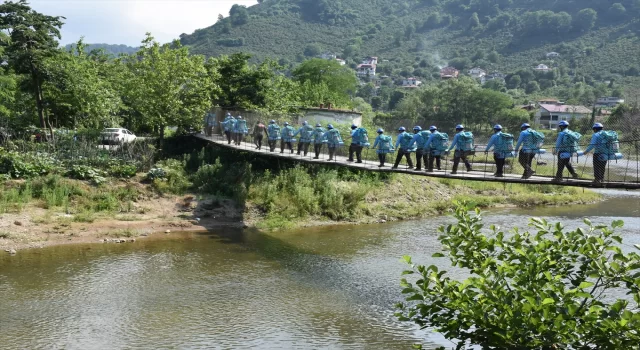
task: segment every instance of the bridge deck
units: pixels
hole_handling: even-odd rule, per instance
[[[395,159],[395,154],[388,155],[386,166],[380,168],[377,161],[363,159],[363,163],[347,162],[347,157],[341,155],[335,156],[333,161],[329,161],[325,146],[319,160],[314,159],[311,150],[306,157],[295,153],[291,153],[287,150],[282,154],[278,146],[274,152],[270,152],[265,142],[261,150],[256,149],[254,144],[247,142],[243,142],[239,145],[229,144],[220,134],[209,137],[202,134],[196,134],[195,137],[211,142],[221,147],[259,154],[269,157],[292,160],[305,163],[330,165],[361,169],[376,172],[391,172],[438,178],[458,179],[463,180],[529,184],[553,184],[567,186],[589,188],[636,189],[640,189],[640,182],[605,182],[601,184],[595,184],[592,180],[568,179],[560,183],[552,182],[552,177],[540,176],[533,176],[528,179],[522,179],[520,174],[505,174],[501,179],[493,176],[492,164],[473,164],[477,168],[470,172],[466,172],[462,163],[457,174],[452,175],[448,166],[449,159],[442,158],[443,171],[436,170],[432,173],[414,170],[405,165],[400,165],[397,170],[391,168]],[[346,145],[339,153],[344,154],[347,149]]]

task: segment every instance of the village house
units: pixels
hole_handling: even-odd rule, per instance
[[[453,79],[458,78],[459,74],[459,71],[453,67],[445,67],[441,69],[440,73],[441,79],[445,80],[448,79]]]
[[[598,98],[595,104],[596,107],[614,107],[620,104],[622,104],[626,101],[622,98],[618,97],[600,97],[602,98]]]
[[[346,61],[342,59],[338,58],[335,60],[342,66],[346,65]]]
[[[560,57],[560,54],[556,52],[548,52],[547,54],[546,52],[546,57],[549,58],[555,58]]]
[[[535,122],[543,128],[550,129],[557,129],[559,121],[565,121],[578,120],[591,117],[592,111],[587,107],[576,105],[566,105],[557,103],[555,104],[539,104],[539,108],[535,115]]]
[[[321,53],[320,58],[328,60],[335,60],[337,57],[337,55],[333,53],[326,52],[322,54]]]
[[[376,74],[376,65],[372,64],[361,64],[357,66],[356,70],[356,74],[360,77],[365,77],[369,76],[370,77],[374,77]]]
[[[378,63],[378,57],[368,57],[362,60],[362,64],[364,64],[376,66]]]
[[[402,80],[402,87],[409,88],[414,88],[419,87],[422,83],[421,81],[417,80],[418,79],[414,77],[410,77]]]
[[[487,75],[486,71],[480,68],[476,67],[477,68],[471,68],[473,69],[469,70],[469,74],[472,78],[479,79],[480,79],[486,76]]]
[[[538,71],[546,71],[544,72],[551,70],[551,68],[547,67],[549,66],[542,64],[538,64],[540,65],[537,65],[534,69]]]

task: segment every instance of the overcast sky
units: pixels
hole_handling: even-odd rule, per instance
[[[138,46],[146,32],[151,32],[156,39],[161,42],[168,42],[179,37],[183,33],[192,33],[195,29],[207,27],[215,23],[219,13],[227,17],[230,8],[235,3],[248,6],[255,4],[257,0],[31,0],[30,4],[36,11],[49,15],[66,17],[65,24],[62,28],[62,44],[72,43],[84,35],[86,43],[126,44],[132,46]]]

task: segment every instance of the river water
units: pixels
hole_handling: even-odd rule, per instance
[[[438,249],[436,226],[452,221],[445,216],[426,220],[385,225],[317,228],[281,233],[266,234],[254,231],[217,231],[206,234],[187,234],[163,235],[131,244],[99,244],[63,246],[20,252],[15,256],[0,253],[0,349],[129,349],[133,348],[188,349],[206,348],[223,349],[257,348],[264,349],[409,349],[413,343],[423,343],[427,349],[442,345],[452,345],[440,336],[397,321],[393,315],[393,304],[401,300],[399,284],[400,274],[405,266],[399,259],[406,253],[422,264],[436,264],[446,269],[446,260],[430,258]],[[484,215],[487,224],[524,226],[530,216],[542,216],[552,221],[561,220],[569,227],[580,225],[584,216],[596,223],[607,223],[622,218],[626,224],[622,231],[627,249],[632,245],[640,243],[640,194],[631,192],[605,192],[609,199],[596,205],[493,211]]]

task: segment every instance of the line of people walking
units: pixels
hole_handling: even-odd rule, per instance
[[[423,167],[427,173],[442,169],[442,157],[449,155],[453,151],[453,164],[450,174],[457,174],[460,163],[464,164],[467,172],[474,171],[469,158],[476,153],[473,133],[465,129],[464,125],[460,124],[455,127],[454,139],[449,143],[449,135],[439,131],[435,125],[426,130],[419,126],[415,126],[412,133],[407,132],[406,127],[399,127],[396,142],[380,127],[372,147],[369,142],[368,130],[353,124],[347,138],[352,140],[348,150],[348,162],[362,163],[362,153],[364,149],[371,147],[375,149],[379,162],[379,167],[384,167],[387,161],[387,155],[397,153],[392,168],[396,170],[404,157],[408,166],[419,172]],[[260,120],[255,124],[252,131],[253,140],[258,150],[262,149],[263,141],[266,136],[270,152],[275,152],[278,145],[281,153],[288,152],[306,156],[313,145],[314,159],[319,159],[323,146],[327,146],[329,156],[328,161],[335,161],[337,149],[345,145],[339,130],[329,123],[325,128],[319,123],[313,127],[305,120],[297,130],[286,121],[281,128],[275,120],[271,120],[266,127]],[[580,178],[571,162],[573,155],[582,156],[593,151],[594,182],[603,183],[608,160],[621,159],[617,133],[613,131],[605,131],[601,122],[593,125],[593,135],[589,145],[582,153],[578,144],[582,135],[569,129],[569,122],[561,121],[558,125],[558,136],[552,153],[558,156],[556,173],[553,182],[562,182],[565,168],[573,178]],[[498,124],[493,127],[494,132],[484,150],[486,154],[492,152],[496,168],[495,177],[504,177],[504,170],[507,159],[517,157],[519,163],[524,169],[522,179],[528,179],[536,174],[531,164],[537,155],[547,153],[542,149],[545,138],[544,134],[532,128],[530,124],[524,122],[520,129],[520,134],[516,142],[513,135],[503,131],[503,127]],[[229,144],[233,141],[238,146],[243,140],[244,136],[248,135],[247,122],[239,115],[236,119],[228,113],[225,120],[220,123]],[[207,131],[211,126],[209,114],[206,120]],[[412,153],[416,153],[416,163],[414,168]]]

